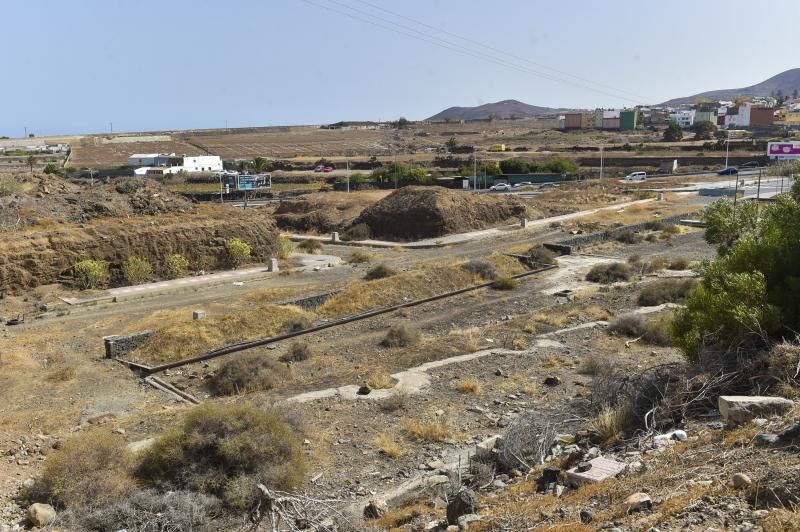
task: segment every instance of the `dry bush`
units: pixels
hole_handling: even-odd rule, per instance
[[[17,179],[10,175],[0,175],[0,197],[10,196],[11,195],[20,193],[22,190],[22,185]]]
[[[386,347],[405,347],[416,343],[420,340],[420,335],[419,331],[409,324],[402,323],[391,326],[385,338],[381,341],[380,345]]]
[[[476,394],[480,393],[481,389],[481,385],[479,380],[475,378],[467,378],[458,381],[455,385],[456,390],[461,393],[468,394]]]
[[[208,532],[221,525],[222,504],[218,498],[198,493],[182,491],[174,491],[162,493],[150,489],[135,491],[122,500],[106,505],[89,505],[59,515],[59,524],[66,530],[127,530],[140,532],[171,531],[187,530]]]
[[[532,264],[537,266],[552,265],[556,263],[556,253],[542,246],[533,246],[527,252],[529,260]]]
[[[52,382],[64,382],[69,381],[74,379],[76,375],[76,369],[72,366],[63,365],[55,368],[50,371],[46,376],[46,380]]]
[[[632,338],[640,338],[653,345],[666,346],[672,345],[672,338],[670,328],[670,318],[666,317],[654,319],[646,319],[640,315],[632,314],[625,314],[618,317],[608,326],[609,333],[625,336]]]
[[[553,425],[548,422],[545,415],[532,410],[525,410],[507,427],[496,447],[496,462],[499,469],[509,472],[515,469],[526,470],[540,463],[549,450],[555,435]]]
[[[96,432],[81,432],[70,439],[62,449],[48,457],[40,479],[28,493],[27,497],[38,502],[49,501],[57,507],[73,508],[89,504],[102,505],[122,499],[134,490],[136,485],[130,474],[132,464],[130,455],[126,449],[124,440],[110,433]]]
[[[292,241],[288,238],[281,237],[279,243],[279,247],[278,258],[282,260],[288,259],[294,247]]]
[[[376,374],[370,376],[367,380],[367,384],[370,388],[375,389],[388,389],[393,388],[395,384],[395,380],[388,375],[384,374]]]
[[[341,239],[345,241],[357,241],[366,240],[370,238],[371,234],[371,230],[369,226],[365,223],[361,223],[352,226],[342,233]]]
[[[375,441],[375,443],[381,453],[391,458],[397,458],[403,455],[404,451],[403,447],[390,436],[386,432],[379,434]]]
[[[384,264],[379,264],[369,269],[364,277],[365,280],[369,281],[387,278],[392,276],[396,274],[395,271]]]
[[[614,240],[621,243],[626,244],[634,244],[639,243],[643,238],[638,234],[629,229],[626,229],[621,231],[614,235]]]
[[[289,372],[286,367],[263,355],[252,353],[248,354],[238,355],[227,361],[220,367],[212,378],[207,381],[208,388],[214,395],[231,395],[272,389],[278,384],[285,381],[289,378]]]
[[[367,263],[372,260],[372,256],[360,250],[357,250],[352,252],[347,260],[349,263],[354,264]]]
[[[682,302],[690,291],[696,284],[695,279],[662,279],[646,285],[639,293],[637,301],[640,306],[655,306],[667,303],[675,303]]]
[[[673,257],[670,261],[666,269],[673,270],[685,270],[689,268],[691,262],[687,258],[683,257]]]
[[[614,263],[600,264],[594,266],[586,275],[586,280],[592,282],[604,284],[609,284],[622,281],[628,281],[631,276],[630,268],[627,264],[619,262]]]
[[[491,288],[496,290],[507,291],[517,288],[518,282],[514,279],[510,277],[499,277],[491,284]]]
[[[593,420],[589,422],[589,427],[594,430],[599,434],[605,445],[613,445],[623,438],[625,428],[630,426],[636,422],[632,418],[632,413],[626,404],[614,406],[604,405]]]
[[[146,451],[136,472],[137,476],[148,484],[162,491],[186,489],[219,497],[229,507],[241,510],[251,508],[260,495],[257,484],[264,483],[268,488],[288,491],[302,484],[308,469],[300,438],[290,426],[273,412],[263,411],[251,406],[224,407],[205,404],[190,410],[180,426],[164,434]]]
[[[402,422],[403,430],[411,437],[417,440],[428,442],[442,442],[452,437],[454,432],[453,427],[449,421],[444,419],[422,420],[410,418],[405,418]]]
[[[498,275],[497,269],[493,264],[486,260],[480,259],[472,259],[463,265],[464,270],[470,273],[477,275],[486,280],[494,280]]]
[[[599,355],[595,353],[592,353],[583,358],[578,369],[578,373],[592,376],[597,375],[607,368],[611,365],[611,361],[607,356]]]
[[[293,342],[289,347],[287,352],[280,356],[279,359],[282,362],[298,362],[307,360],[312,357],[312,351],[308,343],[304,342]]]
[[[400,410],[404,410],[408,402],[408,397],[407,393],[401,390],[399,390],[379,402],[380,409],[388,413],[394,412]]]
[[[306,239],[297,244],[296,248],[306,253],[313,254],[319,253],[322,249],[322,244],[320,241],[313,239]]]

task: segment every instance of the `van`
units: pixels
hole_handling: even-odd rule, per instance
[[[624,179],[626,181],[645,181],[647,176],[646,177],[646,172],[634,172],[632,173],[627,175]]]

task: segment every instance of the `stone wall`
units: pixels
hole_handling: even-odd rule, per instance
[[[150,329],[126,335],[114,335],[104,337],[105,354],[106,358],[118,358],[137,348],[149,337],[156,331]]]
[[[292,300],[276,303],[276,305],[290,305],[297,306],[305,310],[311,310],[315,309],[343,290],[339,289],[335,289],[321,293]]]

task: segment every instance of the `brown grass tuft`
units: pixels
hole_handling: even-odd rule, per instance
[[[450,438],[453,436],[454,430],[450,422],[446,420],[439,419],[429,420],[421,420],[410,418],[405,418],[402,423],[403,430],[411,437],[417,440],[429,442],[441,442]]]
[[[370,388],[375,389],[388,389],[393,388],[395,384],[395,380],[386,374],[376,374],[371,376],[367,379],[367,383]]]
[[[476,394],[480,393],[481,389],[481,385],[478,379],[474,378],[467,378],[458,381],[455,385],[456,390],[461,393],[468,394]]]
[[[379,434],[375,441],[375,443],[381,453],[391,458],[397,458],[403,455],[406,450],[390,436],[386,432]]]

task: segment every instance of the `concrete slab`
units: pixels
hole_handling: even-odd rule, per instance
[[[794,401],[782,397],[766,396],[720,396],[718,399],[718,407],[721,414],[726,421],[732,423],[743,423],[750,420],[761,417],[767,417],[771,415],[782,414],[790,410],[794,405]]]
[[[624,471],[626,467],[625,463],[601,457],[597,457],[589,462],[592,467],[588,470],[583,472],[579,472],[577,466],[567,471],[567,476],[571,484],[578,485],[601,482],[607,479],[615,477]]]

